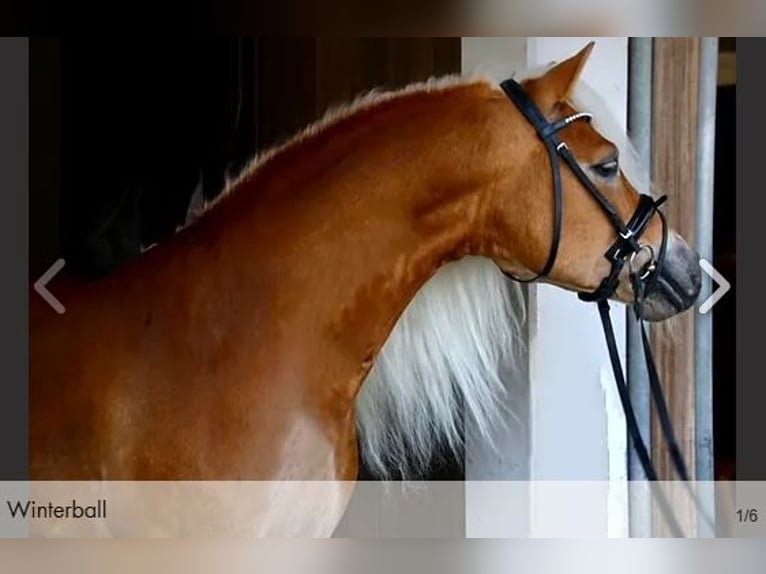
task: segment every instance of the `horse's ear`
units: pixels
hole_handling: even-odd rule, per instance
[[[565,101],[569,98],[593,49],[595,42],[591,41],[576,54],[558,63],[544,74],[531,82],[530,89],[539,107],[546,112],[558,103]]]

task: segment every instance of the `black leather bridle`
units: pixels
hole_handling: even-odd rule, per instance
[[[651,392],[657,411],[659,422],[677,474],[684,483],[689,482],[689,475],[673,429],[643,320],[643,306],[646,295],[654,288],[654,284],[661,271],[666,252],[668,232],[666,219],[658,208],[666,199],[665,195],[657,199],[641,193],[637,207],[628,221],[624,222],[608,199],[600,192],[580,166],[566,143],[558,139],[559,132],[576,121],[591,121],[591,113],[579,112],[550,123],[518,82],[510,78],[500,85],[502,89],[535,129],[549,156],[552,173],[554,200],[553,204],[554,216],[552,242],[548,258],[541,271],[530,279],[520,279],[506,272],[515,281],[532,282],[548,275],[555,263],[561,236],[563,206],[560,161],[563,160],[603,210],[616,231],[617,237],[604,256],[611,264],[610,272],[594,292],[582,292],[577,295],[583,301],[597,303],[616,384],[626,419],[628,432],[647,479],[653,483],[659,479],[641,434],[624,377],[610,315],[608,299],[614,294],[625,265],[629,265],[629,277],[634,290],[634,311],[640,326]],[[662,240],[657,254],[649,244],[640,244],[640,238],[654,215],[658,216],[662,223]],[[683,533],[662,492],[656,492],[658,503],[674,535],[682,538]],[[648,252],[650,259],[638,269],[631,268],[635,258],[642,250]]]

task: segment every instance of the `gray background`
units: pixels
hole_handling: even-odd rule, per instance
[[[28,168],[29,161],[28,112],[28,40],[24,38],[0,38],[0,191],[3,203],[0,213],[0,259],[2,263],[0,295],[0,315],[4,327],[0,408],[0,480],[19,480],[27,478],[27,377],[28,239]]]

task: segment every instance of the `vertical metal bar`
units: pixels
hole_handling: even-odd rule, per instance
[[[695,247],[700,257],[712,262],[713,256],[714,163],[718,60],[718,37],[702,38],[700,48],[698,108],[698,138],[696,162],[695,225]],[[713,394],[712,375],[713,349],[712,312],[696,314],[694,327],[695,427],[695,481],[714,481],[713,433]],[[698,485],[700,498],[708,515],[714,516],[715,504],[713,483]],[[699,301],[707,300],[712,291],[711,278],[704,273]],[[700,538],[715,535],[701,520],[698,524]]]
[[[643,167],[651,174],[651,145],[653,38],[629,38],[628,121],[628,130],[632,144],[636,150]],[[651,396],[640,330],[633,311],[630,307],[626,310],[627,360],[627,377],[630,395],[642,436],[647,447],[651,449]],[[651,499],[643,481],[629,484],[629,520],[631,537],[650,537],[652,532],[651,507]],[[643,470],[632,444],[628,440],[628,478],[633,481],[645,479]],[[648,189],[642,191],[649,193]]]

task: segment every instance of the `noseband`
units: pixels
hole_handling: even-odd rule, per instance
[[[554,222],[551,246],[548,257],[541,271],[530,279],[520,279],[506,272],[511,279],[527,283],[535,281],[549,274],[556,260],[561,234],[563,205],[560,160],[564,161],[605,213],[616,233],[615,241],[604,254],[611,267],[609,273],[593,292],[580,292],[577,297],[584,301],[597,303],[616,384],[626,418],[627,428],[647,479],[653,483],[659,479],[639,429],[624,377],[609,311],[608,298],[613,295],[619,283],[620,275],[627,264],[629,269],[629,276],[634,292],[634,310],[640,326],[652,397],[656,406],[659,421],[677,474],[685,484],[689,481],[688,472],[675,436],[644,324],[643,304],[661,270],[665,258],[668,233],[666,219],[658,208],[666,199],[665,195],[658,199],[640,193],[637,207],[628,221],[624,222],[608,199],[600,192],[580,166],[566,143],[559,139],[558,133],[576,121],[590,121],[593,117],[590,113],[579,112],[553,122],[547,120],[533,101],[516,81],[509,79],[500,84],[502,89],[535,129],[548,152],[552,173],[554,200]],[[651,245],[639,243],[641,237],[655,213],[662,221],[662,239],[657,255]],[[667,502],[660,492],[656,492],[658,503],[674,535],[682,537],[683,533]],[[649,254],[649,260],[638,268],[633,267],[636,257],[643,251]]]

